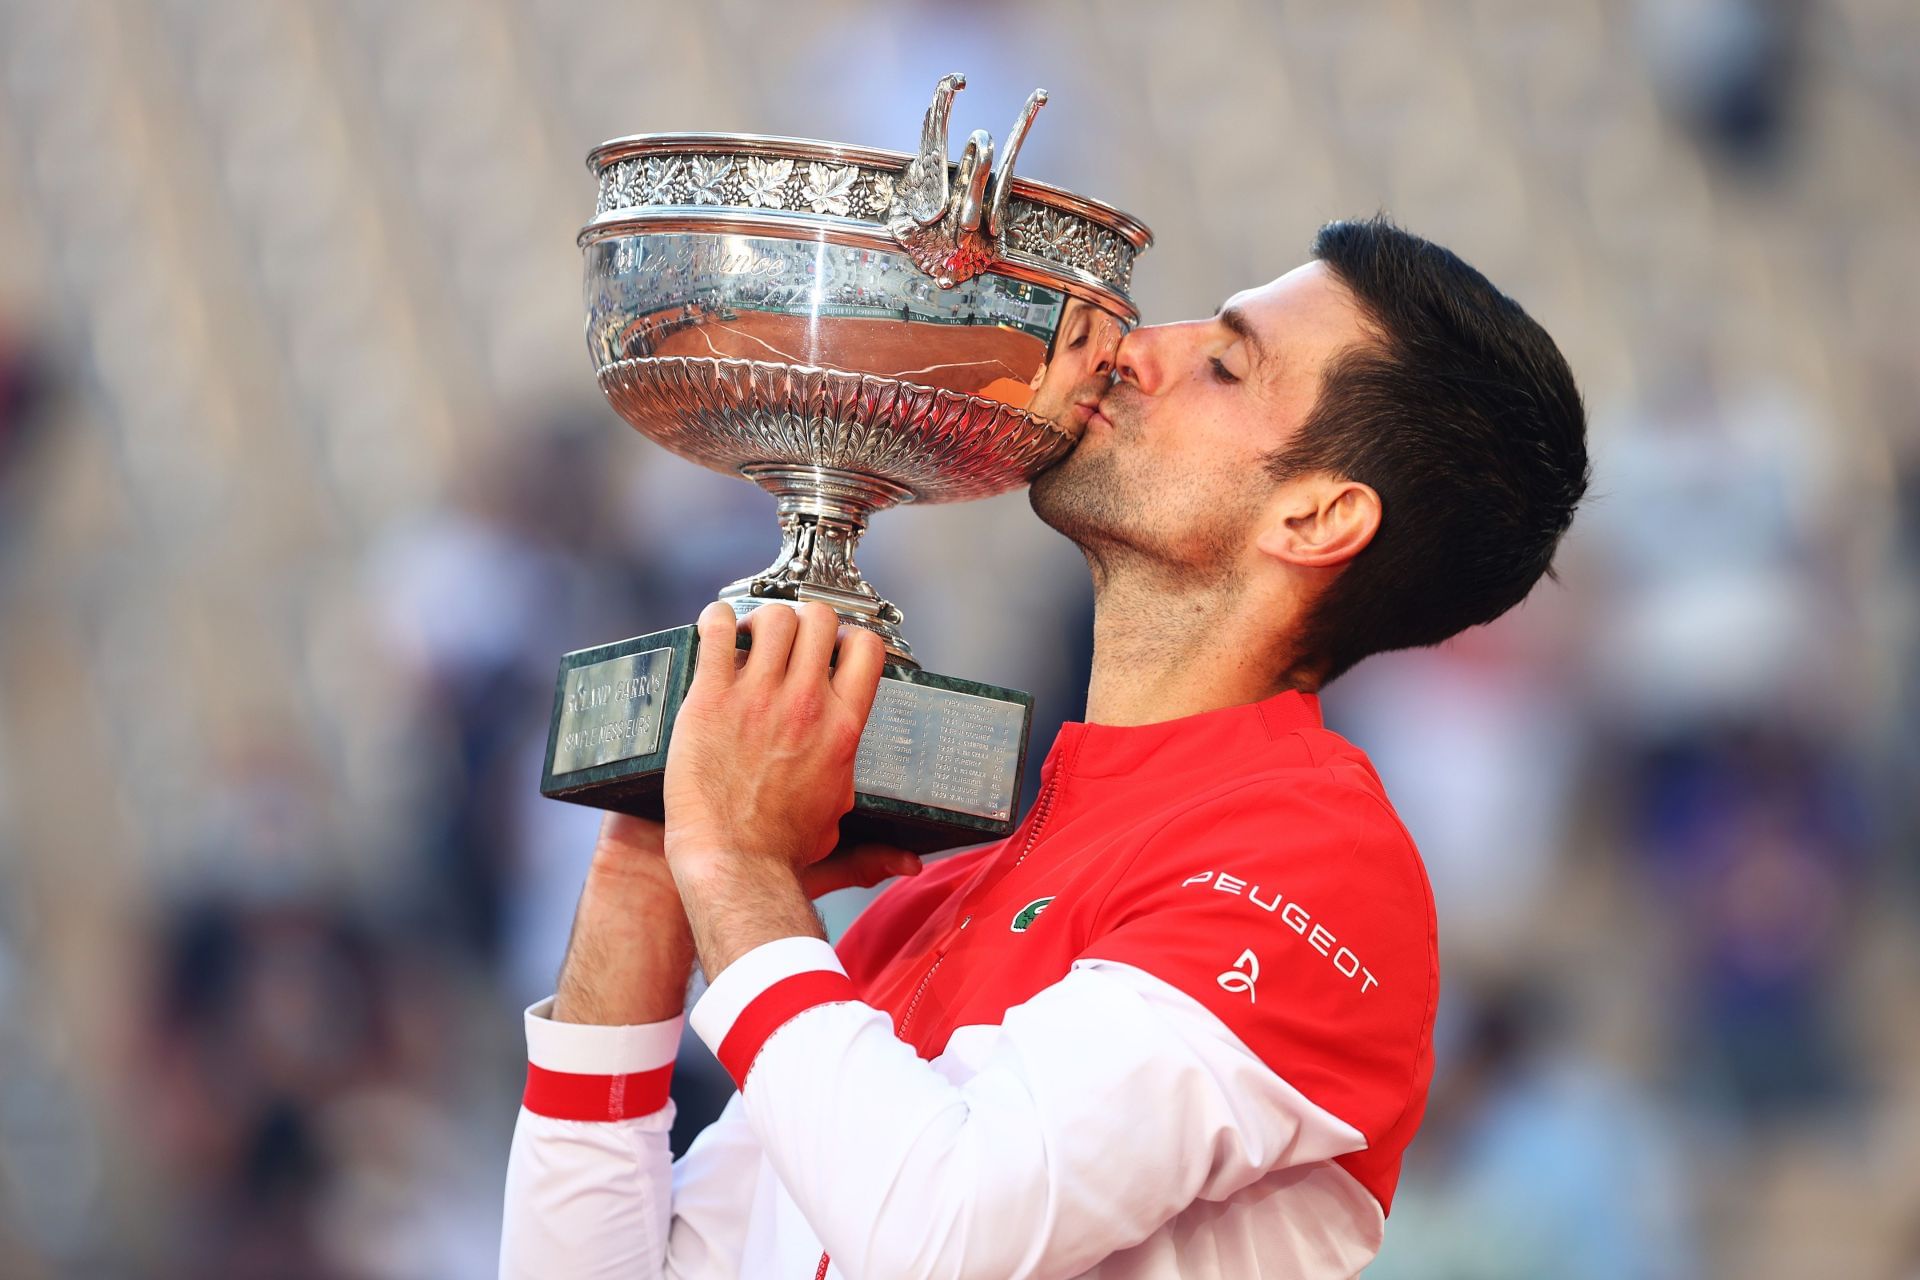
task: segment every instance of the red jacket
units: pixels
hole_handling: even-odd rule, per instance
[[[1140,728],[1068,724],[1051,750],[1033,811],[1009,840],[945,860],[882,894],[832,953],[811,938],[770,943],[731,965],[695,1007],[692,1021],[744,1090],[666,1181],[663,1111],[589,1120],[531,1087],[516,1142],[503,1273],[561,1275],[591,1270],[553,1264],[549,1249],[585,1259],[617,1246],[636,1262],[621,1274],[803,1274],[823,1244],[845,1275],[1351,1276],[1376,1252],[1404,1151],[1425,1109],[1437,984],[1433,906],[1420,860],[1363,754],[1321,726],[1317,698],[1291,692],[1261,702]],[[594,1177],[584,1153],[620,1126],[638,1127],[614,1144],[630,1163],[638,1134],[659,1131],[657,1167],[641,1178],[621,1169],[630,1219],[659,1223],[657,1243],[607,1245],[605,1204],[583,1245],[580,1203],[554,1198],[550,1182]],[[646,1029],[556,1028],[535,1010],[528,1019],[532,1057],[562,1059],[595,1032],[633,1037]],[[660,1083],[658,1061],[615,1063]]]

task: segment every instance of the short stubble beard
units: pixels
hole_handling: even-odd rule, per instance
[[[1117,570],[1152,591],[1180,594],[1228,587],[1239,575],[1245,524],[1218,520],[1232,496],[1220,483],[1222,476],[1141,474],[1135,453],[1141,432],[1137,406],[1126,398],[1126,388],[1117,388],[1103,403],[1102,412],[1110,424],[1108,438],[1091,450],[1082,445],[1032,481],[1029,502],[1040,519],[1075,543],[1087,559],[1097,593]]]

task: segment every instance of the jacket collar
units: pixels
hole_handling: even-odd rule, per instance
[[[1075,778],[1101,778],[1131,774],[1148,764],[1199,762],[1210,758],[1228,765],[1238,751],[1254,751],[1297,732],[1323,728],[1319,697],[1309,693],[1287,691],[1257,702],[1235,705],[1180,718],[1143,725],[1118,726],[1076,722],[1065,722],[1048,755],[1042,774],[1064,769]]]

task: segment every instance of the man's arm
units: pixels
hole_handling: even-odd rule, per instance
[[[601,831],[581,897],[555,997],[527,1013],[528,1081],[508,1167],[500,1272],[502,1277],[615,1276],[636,1280],[663,1275],[671,1212],[671,1159],[667,1141],[674,1110],[667,1096],[693,954],[690,932],[662,855],[659,825],[610,814]]]
[[[736,1275],[746,1208],[757,1174],[759,1147],[740,1117],[714,1127],[677,1170],[671,1167],[667,1138],[674,1114],[667,1095],[693,953],[690,930],[663,853],[661,824],[615,814],[602,824],[554,997],[527,1012],[528,1086],[515,1132],[506,1189],[500,1275],[547,1278],[606,1275],[638,1280],[669,1274]],[[919,859],[899,851],[862,848],[810,865],[801,880],[805,894],[814,895],[920,871]]]

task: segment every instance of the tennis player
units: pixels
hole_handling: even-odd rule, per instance
[[[555,997],[528,1011],[529,1075],[508,1174],[502,1275],[514,1277],[1352,1277],[1380,1248],[1403,1155],[1424,1114],[1438,981],[1433,903],[1419,856],[1364,754],[1322,725],[1317,691],[1372,653],[1437,643],[1510,610],[1546,572],[1588,482],[1584,408],[1567,364],[1540,325],[1449,251],[1377,219],[1322,227],[1307,263],[1200,320],[1133,330],[1100,369],[1078,447],[1031,486],[1033,509],[1084,551],[1096,590],[1095,649],[1084,723],[1068,723],[1050,749],[1035,805],[1009,839],[926,866],[896,850],[834,852],[858,741],[882,668],[881,643],[817,605],[752,613],[752,651],[736,670],[730,609],[703,612],[699,664],[671,741],[664,826],[610,816],[596,848]],[[740,1090],[679,1163],[670,1163],[668,1081],[695,959],[711,982],[688,1016]],[[837,945],[825,941],[808,892],[900,874]]]

